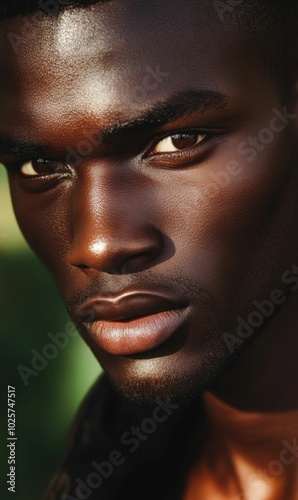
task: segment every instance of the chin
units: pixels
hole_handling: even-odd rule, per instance
[[[231,354],[224,342],[222,333],[223,327],[222,323],[216,328],[211,324],[202,332],[195,331],[192,335],[179,337],[179,342],[168,342],[157,349],[136,355],[118,356],[109,354],[101,349],[86,336],[90,347],[116,391],[132,402],[144,405],[155,403],[157,399],[168,399],[177,404],[199,398],[202,393],[215,387],[221,375],[234,363],[236,358],[235,353]]]
[[[129,400],[140,405],[155,404],[157,399],[167,400],[168,399],[174,403],[178,404],[190,401],[201,396],[204,391],[210,390],[217,380],[222,370],[223,365],[215,367],[210,367],[204,369],[198,365],[197,370],[184,370],[164,371],[160,373],[156,370],[151,369],[149,374],[144,368],[142,375],[138,369],[133,373],[117,375],[106,370],[106,373],[116,391]]]

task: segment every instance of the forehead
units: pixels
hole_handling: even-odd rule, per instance
[[[239,35],[227,29],[218,16],[212,2],[189,0],[186,5],[183,0],[139,2],[135,0],[115,1],[102,4],[97,4],[87,9],[79,9],[62,13],[57,19],[40,15],[3,22],[0,33],[0,73],[7,76],[0,79],[0,103],[1,111],[0,126],[2,131],[31,130],[38,128],[41,135],[59,123],[66,127],[74,127],[79,118],[81,128],[84,121],[97,121],[100,116],[106,126],[117,119],[124,121],[135,117],[139,111],[150,103],[163,98],[172,93],[189,89],[203,89],[228,93],[235,88],[244,92],[243,83],[249,76],[253,59],[246,53],[241,55]]]

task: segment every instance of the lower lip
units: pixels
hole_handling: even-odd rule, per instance
[[[154,314],[133,319],[130,321],[102,321],[92,322],[90,330],[93,338],[100,348],[111,354],[118,355],[131,355],[146,352],[159,346],[168,340],[186,320],[188,312],[187,308],[176,310],[165,311]]]

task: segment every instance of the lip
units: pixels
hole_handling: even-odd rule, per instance
[[[161,345],[174,335],[187,319],[189,311],[186,303],[168,296],[141,292],[131,292],[115,297],[96,297],[84,303],[79,315],[89,314],[89,318],[84,323],[92,338],[98,346],[109,354],[118,355],[132,355],[146,352]]]

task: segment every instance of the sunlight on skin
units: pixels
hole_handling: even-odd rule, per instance
[[[69,377],[65,377],[64,382],[66,390],[61,392],[63,395],[63,406],[65,402],[65,394],[67,394],[69,399],[69,408],[75,409],[85,394],[88,389],[100,373],[101,369],[98,362],[82,339],[78,336],[72,346],[72,355],[68,360],[69,366],[65,373],[69,373]],[[20,258],[31,251],[27,243],[22,235],[16,222],[9,194],[9,189],[6,174],[1,164],[0,166],[0,197],[1,201],[0,220],[0,250],[1,254],[19,254]],[[68,391],[70,380],[76,389],[76,393]],[[76,368],[78,366],[82,368],[79,372]]]

